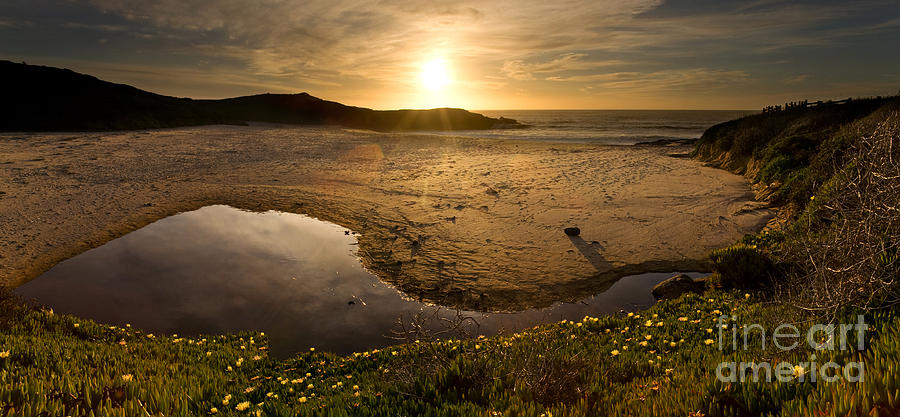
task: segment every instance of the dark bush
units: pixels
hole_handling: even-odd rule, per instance
[[[769,257],[754,245],[738,244],[729,247],[713,251],[710,255],[713,270],[717,275],[718,283],[725,288],[750,289],[766,285],[769,281],[773,268],[773,263]]]

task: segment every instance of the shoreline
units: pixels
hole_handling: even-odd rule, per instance
[[[217,203],[254,211],[274,210],[306,214],[359,231],[359,255],[367,269],[412,299],[463,308],[502,311],[541,307],[555,302],[579,299],[601,291],[621,277],[637,273],[701,269],[706,251],[726,245],[763,225],[771,213],[755,200],[745,178],[686,159],[666,156],[679,146],[613,147],[594,145],[352,132],[336,128],[211,126],[207,127],[107,133],[29,134],[25,143],[0,133],[0,152],[10,156],[0,170],[9,180],[0,191],[0,214],[11,220],[0,227],[0,279],[18,286],[61,261],[168,216]],[[566,239],[561,227],[579,225],[585,232],[581,241]]]

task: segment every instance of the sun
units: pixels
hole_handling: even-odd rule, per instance
[[[449,73],[446,60],[441,59],[434,59],[424,63],[422,67],[421,80],[425,88],[432,91],[441,91],[449,82]]]

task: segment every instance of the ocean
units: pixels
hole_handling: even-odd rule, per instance
[[[711,111],[705,110],[485,110],[475,112],[492,117],[504,117],[514,119],[531,127],[523,129],[498,129],[483,131],[459,131],[438,133],[446,135],[504,139],[512,139],[548,142],[580,142],[613,145],[632,145],[643,142],[678,139],[698,139],[706,129],[716,124],[754,113],[754,111],[738,110]]]

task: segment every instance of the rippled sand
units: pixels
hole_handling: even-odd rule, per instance
[[[771,214],[754,200],[744,178],[668,154],[689,152],[688,147],[615,147],[362,132],[328,127],[216,126],[195,128],[112,133],[41,134],[0,134],[0,279],[14,286],[31,279],[57,262],[166,216],[216,203],[254,210],[277,210],[309,214],[360,231],[360,254],[366,267],[413,298],[459,307],[499,310],[544,306],[558,300],[575,300],[606,289],[619,277],[641,272],[697,269],[709,250],[723,246],[762,226]],[[571,239],[561,231],[566,226],[580,226],[582,236]]]

